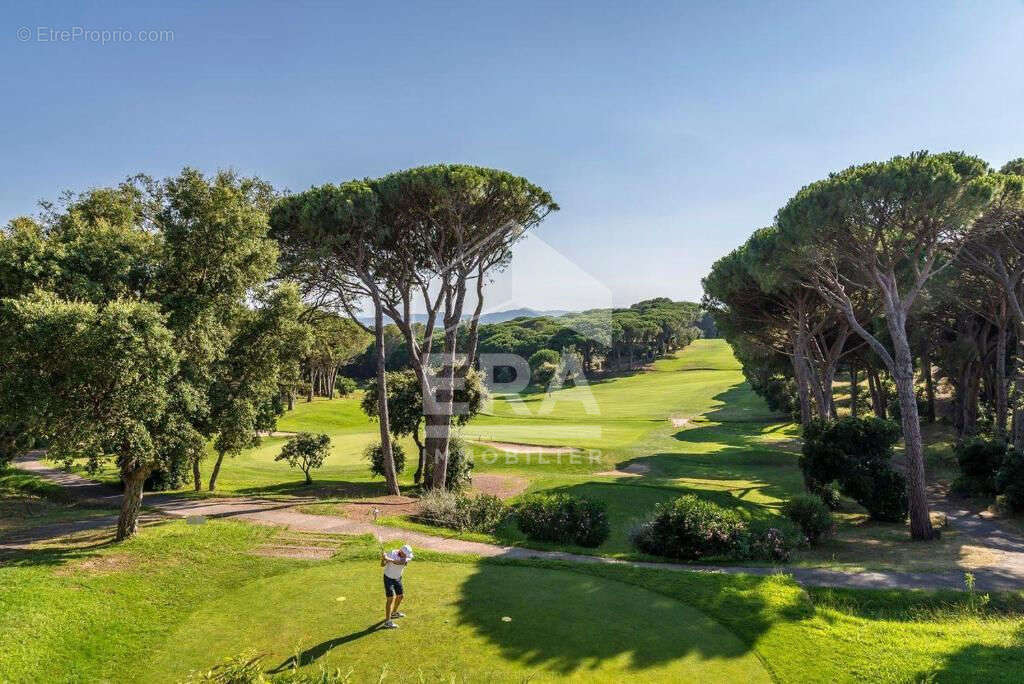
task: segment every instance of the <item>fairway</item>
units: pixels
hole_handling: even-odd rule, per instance
[[[773,516],[782,500],[803,489],[795,453],[780,448],[797,433],[792,423],[768,410],[763,401],[749,389],[728,344],[722,339],[700,340],[638,372],[553,391],[495,396],[488,409],[458,431],[471,445],[476,472],[523,483],[526,492],[555,491],[591,497],[607,504],[612,535],[595,553],[620,556],[632,554],[627,532],[657,505],[693,490],[750,518]],[[361,391],[349,398],[300,402],[280,419],[278,429],[284,432],[324,432],[332,438],[332,452],[322,468],[313,473],[314,487],[306,487],[300,473],[275,460],[286,438],[265,438],[261,445],[225,460],[217,490],[225,494],[303,496],[312,494],[327,500],[347,500],[384,495],[383,480],[372,477],[362,451],[379,439],[378,426],[360,410]],[[574,451],[562,454],[520,453],[494,446],[491,442],[568,447]],[[411,487],[415,444],[408,438],[400,440],[410,462],[400,480],[405,487]],[[513,528],[498,535],[475,538],[506,543],[524,543]],[[386,523],[423,529],[403,519],[389,518]],[[208,472],[211,462],[208,457],[202,468]]]
[[[250,648],[263,655],[271,669],[286,670],[297,657],[300,667],[351,670],[355,681],[371,681],[386,670],[389,679],[438,681],[451,679],[512,681],[557,679],[615,682],[628,674],[666,681],[772,681],[756,656],[728,631],[696,610],[676,601],[631,585],[559,571],[503,566],[417,562],[408,571],[406,614],[397,630],[376,630],[381,611],[380,570],[373,561],[347,562],[305,569],[250,583],[201,607],[169,637],[166,650],[159,650],[147,671],[163,673],[159,677],[143,676],[140,680],[175,682],[191,671],[208,665],[210,653],[242,653]],[[269,606],[264,598],[272,594],[275,600]]]

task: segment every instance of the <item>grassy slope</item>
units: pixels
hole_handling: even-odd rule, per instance
[[[444,675],[492,675],[498,681],[535,674],[540,679],[570,677],[589,680],[636,678],[643,681],[757,681],[767,668],[779,682],[906,681],[930,675],[938,682],[1013,682],[1024,666],[1024,595],[1005,595],[972,609],[965,594],[804,591],[784,577],[761,578],[535,562],[479,562],[424,553],[407,571],[407,617],[396,633],[367,632],[380,612],[379,569],[373,559],[375,545],[370,539],[349,539],[331,561],[284,560],[251,555],[250,550],[282,531],[233,522],[212,522],[200,527],[177,522],[147,527],[136,540],[115,547],[84,539],[84,546],[42,548],[9,556],[0,574],[0,632],[6,636],[0,655],[0,681],[174,681],[193,667],[207,667],[249,648],[265,654],[268,668],[284,663],[296,652],[311,674],[321,666],[355,670],[355,681],[375,680],[385,665],[391,681],[434,681]]]

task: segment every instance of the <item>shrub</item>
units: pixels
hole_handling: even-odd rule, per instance
[[[811,545],[815,544],[834,533],[835,529],[830,508],[823,502],[821,498],[812,494],[799,494],[792,498],[783,505],[782,511],[784,515],[798,526]]]
[[[372,474],[381,477],[385,476],[383,453],[382,445],[378,442],[368,446],[364,452],[364,458],[370,462],[370,470]],[[404,471],[406,459],[405,453],[401,445],[396,442],[391,442],[392,454],[396,473],[400,474]]]
[[[170,465],[154,470],[144,483],[144,491],[166,491],[178,489],[184,486],[191,476],[191,469],[188,460],[183,458],[173,460]]]
[[[775,562],[789,561],[793,550],[804,544],[806,537],[795,524],[785,518],[747,522],[734,512],[693,495],[686,495],[670,503],[657,505],[653,517],[635,528],[631,533],[631,540],[636,548],[644,553],[682,560],[700,560],[710,558],[730,558],[740,560],[763,560]]]
[[[752,522],[739,547],[736,557],[741,560],[745,559],[758,560],[781,563],[790,561],[794,550],[804,545],[806,537],[798,527],[786,519],[780,518],[771,522],[763,521]]]
[[[1024,452],[1012,447],[1007,452],[995,479],[996,490],[1000,495],[1000,499],[1005,507],[1014,512],[1024,511]]]
[[[331,439],[327,434],[314,434],[306,432],[300,432],[288,440],[274,461],[286,461],[293,468],[299,468],[304,473],[307,484],[312,482],[311,475],[311,470],[321,468],[330,452]]]
[[[508,509],[499,498],[486,494],[472,496],[446,491],[431,490],[420,499],[421,511],[415,518],[425,523],[462,531],[493,532],[504,521],[508,514]]]
[[[335,385],[337,392],[340,397],[345,397],[351,395],[358,387],[356,381],[351,378],[342,376],[337,379]]]
[[[518,528],[533,540],[576,545],[593,548],[601,545],[609,537],[610,532],[605,503],[591,499],[574,497],[562,494],[537,494],[524,497],[514,507]]]
[[[734,554],[746,530],[746,525],[736,513],[693,495],[685,495],[670,503],[658,504],[652,519],[635,529],[632,536],[634,545],[641,551],[650,554],[685,560],[699,560],[706,557],[729,556]]]
[[[863,496],[856,500],[867,510],[870,517],[878,521],[899,523],[905,521],[909,510],[909,504],[907,494],[907,481],[903,474],[890,468],[886,470],[880,470],[870,475],[870,487]]]
[[[960,493],[970,495],[983,495],[996,493],[996,474],[1002,465],[1007,452],[1007,443],[1001,440],[988,440],[978,437],[965,440],[957,445],[955,451],[961,475],[954,484],[954,489]]]
[[[865,508],[873,519],[896,522],[904,520],[907,512],[906,485],[904,476],[892,469],[893,448],[900,436],[900,427],[892,422],[872,417],[864,418],[847,417],[833,422],[819,420],[813,421],[804,428],[804,443],[800,464],[808,491],[823,497],[833,482],[838,482],[840,492],[854,499]]]

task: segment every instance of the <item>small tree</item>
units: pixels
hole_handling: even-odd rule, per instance
[[[299,468],[305,475],[306,484],[312,484],[311,471],[322,466],[330,452],[331,439],[325,434],[314,434],[306,432],[302,432],[289,439],[275,461],[285,461],[293,468]]]

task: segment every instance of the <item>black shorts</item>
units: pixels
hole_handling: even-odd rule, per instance
[[[402,579],[393,579],[387,576],[384,576],[384,587],[386,596],[390,597],[395,596],[402,596],[404,595],[402,583]]]

